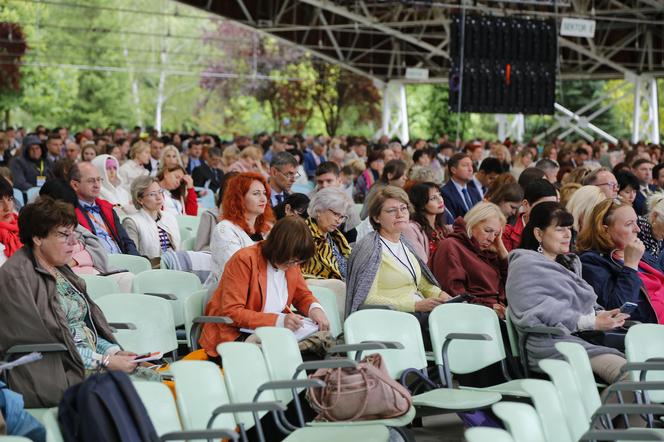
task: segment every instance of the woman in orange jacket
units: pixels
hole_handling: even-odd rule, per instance
[[[303,220],[298,217],[286,217],[275,224],[267,239],[254,245],[240,250],[233,255],[226,265],[218,287],[206,307],[205,314],[211,316],[227,316],[233,320],[233,324],[205,324],[199,343],[211,357],[218,357],[216,346],[221,343],[231,341],[254,341],[253,331],[258,327],[267,326],[287,327],[298,335],[308,327],[317,327],[321,331],[329,331],[329,321],[321,306],[308,288],[300,270],[300,264],[310,259],[314,252],[314,245],[309,229]],[[290,305],[295,306],[299,314],[291,312]]]

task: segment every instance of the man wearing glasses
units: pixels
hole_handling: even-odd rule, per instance
[[[70,185],[78,197],[78,203],[75,209],[79,224],[97,236],[105,249],[110,254],[124,254],[139,255],[135,245],[124,229],[110,202],[99,198],[102,180],[96,167],[87,162],[75,163],[70,172]]]
[[[274,207],[282,202],[290,193],[292,186],[299,177],[299,173],[297,171],[298,163],[295,157],[291,154],[287,152],[279,152],[273,156],[270,165],[270,172],[269,183],[271,190],[271,206]]]
[[[611,171],[606,168],[600,168],[595,170],[586,176],[583,181],[583,185],[593,185],[598,187],[607,198],[614,198],[618,196],[619,185],[616,178]]]

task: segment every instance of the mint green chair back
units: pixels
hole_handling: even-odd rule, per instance
[[[36,419],[45,427],[46,433],[46,442],[65,442],[61,432],[58,421],[58,410],[57,406],[52,408],[37,408],[27,409],[25,410]],[[0,441],[5,441],[4,437],[0,436]]]
[[[108,322],[122,322],[131,323],[136,326],[136,330],[129,330],[119,329],[114,335],[120,345],[126,350],[141,354],[158,351],[166,354],[178,349],[178,345],[170,302],[161,298],[146,295],[121,293],[107,295],[96,300],[97,305],[101,308]]]
[[[543,372],[547,374],[551,379],[557,391],[560,402],[563,406],[563,410],[572,439],[576,441],[589,429],[590,417],[586,412],[581,393],[578,388],[573,369],[566,361],[550,359],[539,361],[539,366]]]
[[[119,287],[116,281],[108,276],[88,275],[76,275],[85,281],[87,294],[94,300],[111,293],[119,293],[120,291]]]
[[[388,371],[393,378],[398,378],[404,370],[411,368],[422,369],[428,366],[419,323],[415,316],[408,313],[391,310],[368,309],[354,312],[344,321],[344,337],[347,344],[355,344],[365,341],[396,341],[404,345],[403,349],[373,350],[369,353],[380,353]],[[352,359],[355,354],[349,354]]]
[[[465,431],[464,435],[466,442],[514,442],[514,440],[510,434],[506,431],[498,428],[478,427],[473,427]]]
[[[388,427],[380,425],[363,425],[349,427],[339,426],[323,428],[319,427],[304,427],[290,434],[283,442],[329,442],[350,441],[373,442],[387,442],[390,440]]]
[[[195,236],[191,236],[184,239],[182,240],[180,244],[180,248],[177,250],[186,251],[193,251],[195,246],[196,238]]]
[[[30,187],[26,192],[27,200],[26,205],[27,203],[31,203],[33,202],[38,198],[41,187]]]
[[[510,314],[509,307],[507,307],[505,313],[505,317],[506,325],[510,347],[511,352],[513,357],[517,358],[520,356],[519,341],[518,333],[515,326],[512,321]]]
[[[339,312],[337,297],[332,290],[322,287],[313,285],[308,287],[321,305],[327,316],[330,323],[330,333],[336,338],[342,331],[342,312]]]
[[[161,436],[170,432],[182,431],[175,400],[171,392],[167,386],[161,382],[135,381],[133,384],[146,409],[147,412],[158,435]]]
[[[560,342],[555,344],[555,348],[562,354],[570,365],[574,373],[587,415],[592,416],[597,409],[601,406],[601,399],[596,384],[595,379],[587,352],[580,344],[569,342]]]
[[[184,300],[183,306],[184,324],[188,346],[192,348],[191,341],[191,335],[194,318],[204,315],[204,304],[207,293],[207,289],[202,289],[194,292]]]
[[[195,238],[197,234],[198,228],[200,223],[200,219],[198,216],[182,215],[177,215],[176,217],[182,239],[190,238],[191,237]]]
[[[18,436],[0,436],[0,441],[3,442],[33,442],[29,439],[24,437]]]
[[[201,290],[203,288],[199,279],[195,274],[176,270],[157,269],[142,272],[136,275],[133,281],[133,292],[138,293],[158,293],[175,295],[178,300],[169,301],[173,311],[173,315],[176,327],[184,324],[183,301],[194,292]]]
[[[549,442],[573,442],[562,406],[555,386],[549,381],[538,379],[526,379],[521,381],[521,387],[529,394],[539,418],[545,438]]]
[[[151,270],[151,265],[149,260],[141,256],[130,255],[126,254],[108,254],[108,265],[113,268],[120,269],[124,269],[134,274],[140,273],[144,271]]]
[[[433,354],[436,364],[443,366],[442,348],[446,336],[451,333],[470,333],[485,334],[491,337],[491,341],[473,341],[461,340],[453,341],[448,348],[449,366],[451,373],[467,374],[481,369],[505,359],[505,355],[498,317],[492,309],[483,306],[471,304],[455,303],[436,307],[429,315],[429,329],[431,337]]]
[[[186,430],[196,430],[206,428],[209,419],[216,408],[231,403],[229,398],[221,370],[215,363],[209,361],[181,360],[170,365],[169,369],[175,379],[176,401],[182,426]],[[236,427],[234,415],[230,413],[222,413],[214,421],[212,428],[219,429]]]
[[[303,362],[297,341],[294,335],[289,329],[280,327],[261,327],[255,330],[261,342],[261,348],[270,377],[271,381],[288,380],[292,379],[298,366]],[[276,398],[286,404],[293,400],[292,393],[288,390],[275,391]],[[303,370],[298,377],[300,379],[306,379],[306,374]]]
[[[625,340],[625,353],[628,362],[644,362],[649,359],[654,358],[664,358],[664,325],[643,323],[635,325],[629,328]],[[664,381],[664,371],[653,370],[646,373],[645,379],[649,381]],[[648,395],[651,402],[664,403],[664,391],[649,391]],[[630,374],[631,379],[636,381],[639,380],[640,372],[633,370]]]
[[[536,411],[531,405],[513,402],[502,402],[492,405],[492,410],[503,422],[515,442],[546,442],[540,421]]]
[[[259,386],[271,380],[265,362],[264,357],[259,346],[255,344],[242,342],[226,342],[217,346],[217,351],[221,357],[224,370],[224,377],[231,403],[252,402]],[[254,421],[251,413],[235,413],[236,422],[244,424],[246,428],[254,427]],[[273,391],[266,391],[260,397],[260,401],[275,401],[276,397]],[[267,412],[260,412],[259,417],[263,416]]]

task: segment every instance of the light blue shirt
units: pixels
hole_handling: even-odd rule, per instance
[[[99,239],[102,245],[109,254],[121,254],[122,252],[118,245],[110,234],[106,230],[108,227],[105,222],[100,213],[91,210],[87,210],[86,207],[94,206],[97,204],[90,204],[79,199],[79,204],[82,210],[87,213],[92,222],[95,234]]]

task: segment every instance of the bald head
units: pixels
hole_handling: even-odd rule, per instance
[[[77,195],[78,199],[91,204],[98,198],[101,190],[101,179],[99,172],[95,166],[88,162],[79,162],[74,165],[70,172],[70,185]]]

